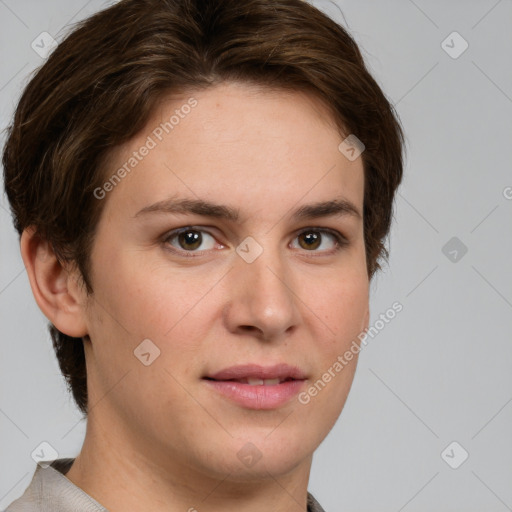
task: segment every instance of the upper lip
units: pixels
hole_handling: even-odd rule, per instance
[[[217,380],[228,380],[250,378],[248,377],[263,379],[273,379],[277,378],[281,379],[285,379],[289,378],[297,380],[302,380],[306,378],[305,373],[298,367],[289,365],[285,363],[281,363],[270,366],[263,366],[255,364],[248,364],[233,366],[212,374],[207,375],[206,378]]]

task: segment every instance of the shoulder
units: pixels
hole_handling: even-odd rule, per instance
[[[37,465],[31,481],[22,496],[11,503],[4,512],[67,512],[71,510],[78,512],[108,512],[91,497],[64,476],[69,469],[75,459],[69,458],[53,460],[41,462]]]
[[[307,497],[307,508],[308,512],[325,512],[325,511],[318,502],[313,496],[313,495],[308,492]]]

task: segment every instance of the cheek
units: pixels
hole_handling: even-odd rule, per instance
[[[313,312],[319,327],[327,333],[330,347],[334,350],[339,350],[352,341],[365,328],[367,314],[369,307],[369,287],[366,274],[341,275],[337,278],[333,277],[323,282],[323,286],[309,291],[308,298],[306,302]]]
[[[314,332],[315,343],[318,348],[318,372],[307,392],[314,407],[323,412],[323,426],[329,431],[341,412],[351,387],[355,373],[358,358],[360,341],[358,337],[366,326],[367,313],[369,308],[369,285],[364,273],[359,273],[351,276],[340,276],[339,280],[331,279],[321,290],[317,290],[315,295],[310,298],[316,306],[311,308],[318,318],[314,316],[317,328]]]
[[[205,298],[206,292],[214,285],[217,278],[210,273],[204,275],[195,268],[183,269],[173,269],[161,262],[156,264],[143,252],[138,251],[121,255],[117,254],[117,265],[108,267],[103,266],[97,276],[97,297],[114,321],[113,329],[121,330],[133,340],[148,338],[158,340],[164,344],[179,332],[187,327],[190,338],[199,325],[197,322],[198,312],[203,312],[209,302]]]
[[[171,272],[144,264],[144,256],[141,252],[138,261],[118,254],[116,266],[98,266],[99,271],[95,274],[94,296],[90,318],[92,340],[96,341],[95,358],[98,369],[97,380],[105,390],[115,386],[123,400],[138,395],[140,400],[144,400],[143,395],[150,390],[153,397],[163,401],[180,396],[180,388],[164,369],[187,373],[198,356],[201,341],[204,337],[205,322],[198,322],[199,315],[206,318],[206,301],[199,300],[205,293],[198,278],[193,280],[185,273]],[[150,366],[144,366],[133,354],[142,345],[153,354],[155,344],[160,354]],[[119,388],[117,383],[129,369],[131,373]],[[202,284],[207,290],[210,286],[206,277]],[[146,339],[152,340],[153,344],[140,345]]]

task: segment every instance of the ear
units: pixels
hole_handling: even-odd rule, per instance
[[[21,254],[24,262],[33,294],[39,307],[44,314],[59,331],[72,337],[80,338],[87,335],[87,331],[84,312],[86,293],[79,285],[78,274],[76,270],[71,271],[63,266],[56,256],[50,244],[37,235],[33,227],[29,227],[22,232],[20,243]]]

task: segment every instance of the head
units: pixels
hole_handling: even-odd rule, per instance
[[[97,403],[106,396],[101,406],[133,426],[132,432],[147,434],[146,420],[163,426],[172,407],[174,420],[170,428],[194,431],[190,423],[198,406],[183,389],[203,398],[203,378],[229,365],[252,361],[271,363],[284,360],[303,367],[312,384],[328,369],[368,324],[368,284],[388,256],[385,244],[390,228],[395,191],[401,182],[403,137],[395,111],[366,68],[356,43],[342,27],[302,0],[234,0],[199,2],[192,0],[124,0],[80,23],[49,57],[24,90],[9,132],[3,156],[6,190],[36,300],[47,317],[60,367],[80,411],[90,413],[92,389]],[[309,443],[318,445],[340,414],[355,372],[355,361],[309,404],[286,405],[299,408],[289,424],[295,451],[307,425],[315,425]],[[241,419],[251,420],[252,429],[267,429],[284,410],[257,412],[226,406],[225,430],[237,437],[263,442]],[[293,214],[302,206],[321,202],[326,213],[340,197],[344,199],[339,215],[308,217]],[[338,147],[351,134],[364,143],[362,155],[352,160]],[[147,366],[133,356],[144,339],[144,350],[159,348],[159,356]],[[193,434],[181,443],[193,452],[200,442]],[[319,225],[323,230],[300,233],[302,228]],[[175,227],[199,226],[179,235]],[[337,231],[344,236],[336,252]],[[242,258],[244,247],[255,259]],[[153,402],[143,405],[151,389]],[[209,208],[204,202],[231,208]],[[183,211],[195,201],[192,214]]]

